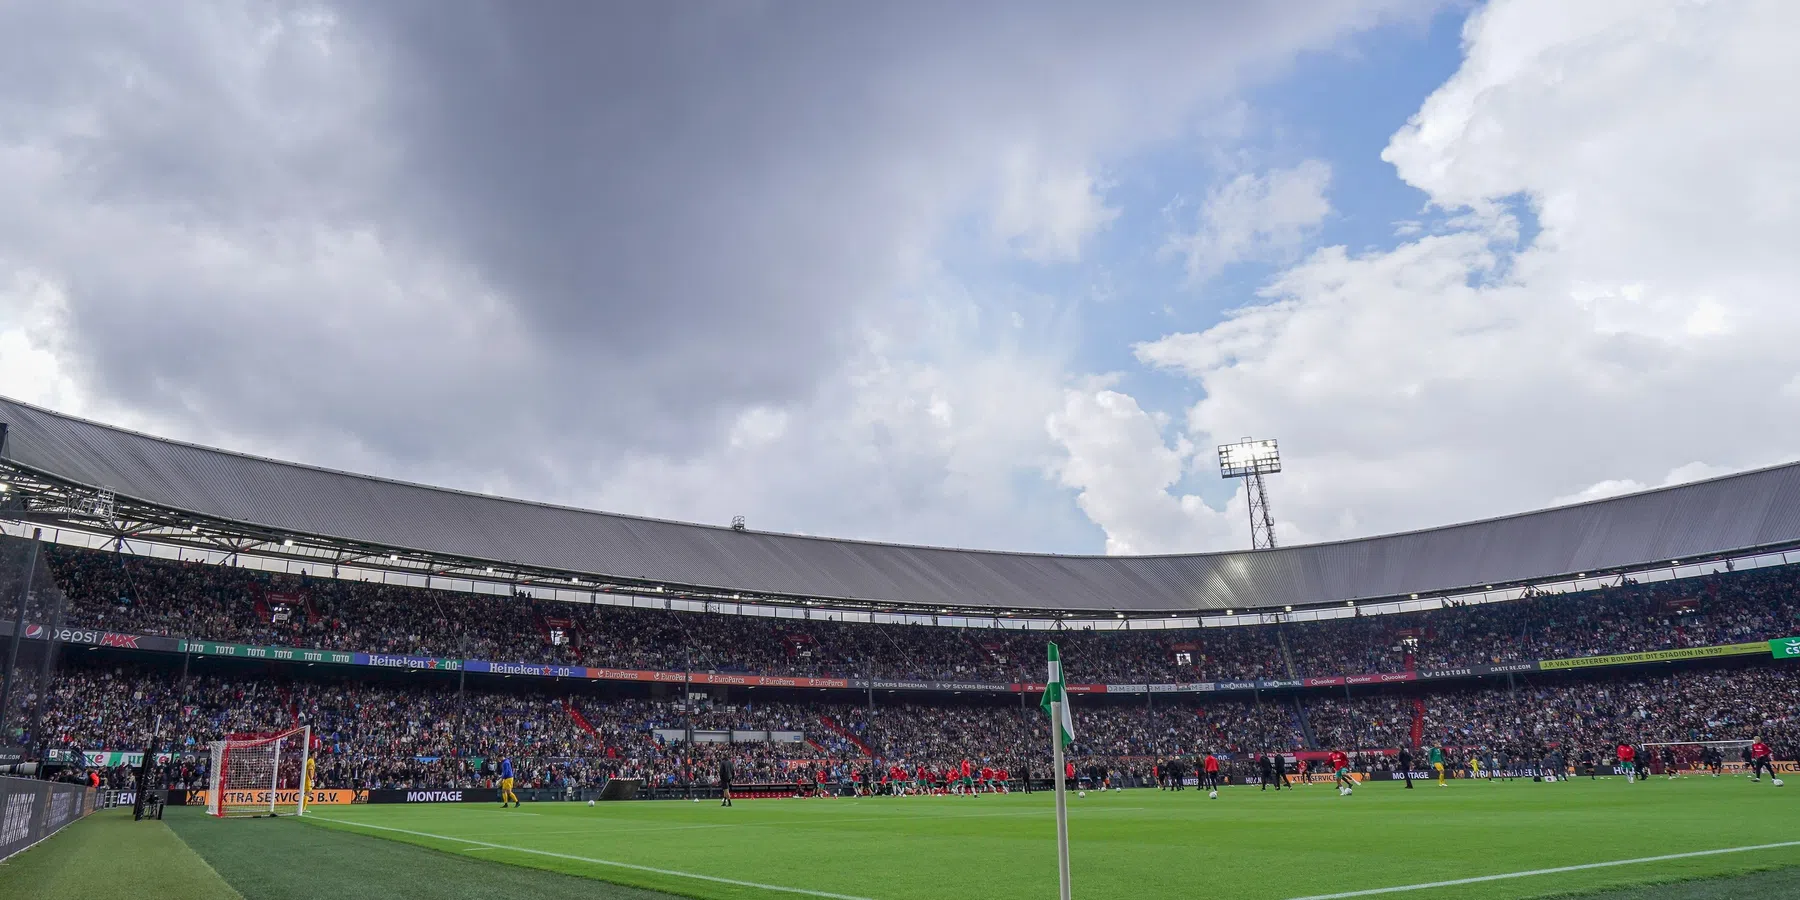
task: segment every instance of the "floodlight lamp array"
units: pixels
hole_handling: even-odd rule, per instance
[[[1248,439],[1235,443],[1218,446],[1220,470],[1222,477],[1228,478],[1277,473],[1282,471],[1277,441],[1273,439],[1253,440]]]

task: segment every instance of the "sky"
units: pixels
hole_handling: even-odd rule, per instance
[[[1215,446],[1244,437],[1279,439],[1286,468],[1268,484],[1283,545],[1423,528],[1652,488],[1800,458],[1800,60],[1800,4],[1747,0],[1357,0],[844,4],[823,2],[544,3],[0,0],[0,394],[151,433],[332,468],[617,512],[835,537],[1058,553],[1171,553],[1243,548],[1250,542],[1241,485],[1218,478]]]

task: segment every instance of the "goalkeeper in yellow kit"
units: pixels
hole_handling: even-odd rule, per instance
[[[510,801],[515,808],[519,806],[519,802],[514,790],[514,776],[513,767],[510,758],[502,758],[500,766],[499,798],[503,809]]]

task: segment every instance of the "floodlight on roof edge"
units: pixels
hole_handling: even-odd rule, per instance
[[[1221,477],[1245,479],[1253,549],[1273,549],[1277,547],[1272,517],[1263,476],[1281,472],[1281,465],[1278,444],[1274,439],[1256,439],[1246,438],[1237,443],[1220,445],[1218,451]]]

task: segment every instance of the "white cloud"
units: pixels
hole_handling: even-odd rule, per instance
[[[1265,7],[1219,2],[1109,8],[953,6],[931,16],[889,16],[846,7],[823,17],[777,5],[715,14],[595,5],[561,16],[523,5],[474,12],[346,2],[335,13],[242,0],[186,0],[149,6],[0,3],[0,391],[178,437],[377,474],[643,513],[853,536],[1015,547],[1088,548],[1094,532],[1041,476],[1057,457],[1044,423],[1062,404],[1068,342],[1051,301],[1008,314],[1005,299],[956,297],[924,310],[915,293],[955,294],[934,281],[937,251],[972,221],[1006,251],[1045,261],[1073,260],[1118,213],[1105,200],[1107,162],[1185,135],[1250,75],[1273,73],[1300,50],[1325,47],[1415,0],[1327,0]],[[997,262],[991,245],[972,252],[974,269]]]
[[[1215,547],[1230,540],[1231,530],[1223,513],[1210,509],[1198,495],[1170,493],[1188,469],[1196,453],[1193,443],[1180,437],[1171,445],[1163,436],[1163,423],[1127,395],[1112,389],[1102,378],[1064,392],[1062,407],[1049,419],[1049,432],[1066,453],[1054,468],[1061,485],[1077,491],[1077,503],[1090,520],[1104,528],[1107,554],[1160,554],[1186,552]],[[1234,497],[1232,504],[1242,510],[1241,499]]]
[[[1298,533],[1330,538],[1433,525],[1594,497],[1796,458],[1800,439],[1800,398],[1790,387],[1800,373],[1800,305],[1792,300],[1800,269],[1800,96],[1772,87],[1800,83],[1800,60],[1787,44],[1800,27],[1800,6],[1783,3],[1495,1],[1474,15],[1465,29],[1466,62],[1393,139],[1383,157],[1455,219],[1442,231],[1379,253],[1320,250],[1271,281],[1257,302],[1202,333],[1171,335],[1138,347],[1141,361],[1194,378],[1206,394],[1188,413],[1188,439],[1204,447],[1217,437],[1251,434],[1281,438],[1287,469],[1275,482],[1277,519]],[[1127,536],[1163,522],[1151,502],[1146,512],[1104,525]],[[1521,200],[1538,219],[1534,237],[1514,219]]]
[[[1693,462],[1672,469],[1657,484],[1649,485],[1632,479],[1610,479],[1598,482],[1572,494],[1555,498],[1547,505],[1556,506],[1588,502],[1646,490],[1652,487],[1667,487],[1717,477],[1732,472],[1729,468],[1697,462]]]
[[[994,234],[1021,255],[1038,262],[1073,261],[1080,258],[1083,242],[1116,219],[1120,211],[1107,206],[1095,178],[1078,167],[1049,167],[1028,151],[1011,153],[1003,166],[999,195],[992,222]]]
[[[1331,179],[1331,166],[1318,160],[1307,160],[1291,168],[1272,170],[1260,175],[1244,173],[1209,193],[1202,207],[1197,231],[1172,237],[1167,247],[1184,258],[1189,280],[1202,281],[1234,263],[1257,260],[1283,260],[1299,249],[1307,237],[1332,211],[1326,195]]]
[[[1023,550],[1085,546],[1092,533],[1062,496],[1037,486],[1055,458],[1045,422],[1060,404],[1069,343],[1053,328],[1018,328],[1007,316],[984,326],[977,301],[945,283],[922,303],[917,333],[868,332],[841,379],[827,383],[803,405],[741,417],[734,434],[757,435],[722,447],[706,447],[683,460],[645,453],[594,471],[593,503],[600,508],[636,511],[720,524],[741,513],[753,529]]]

